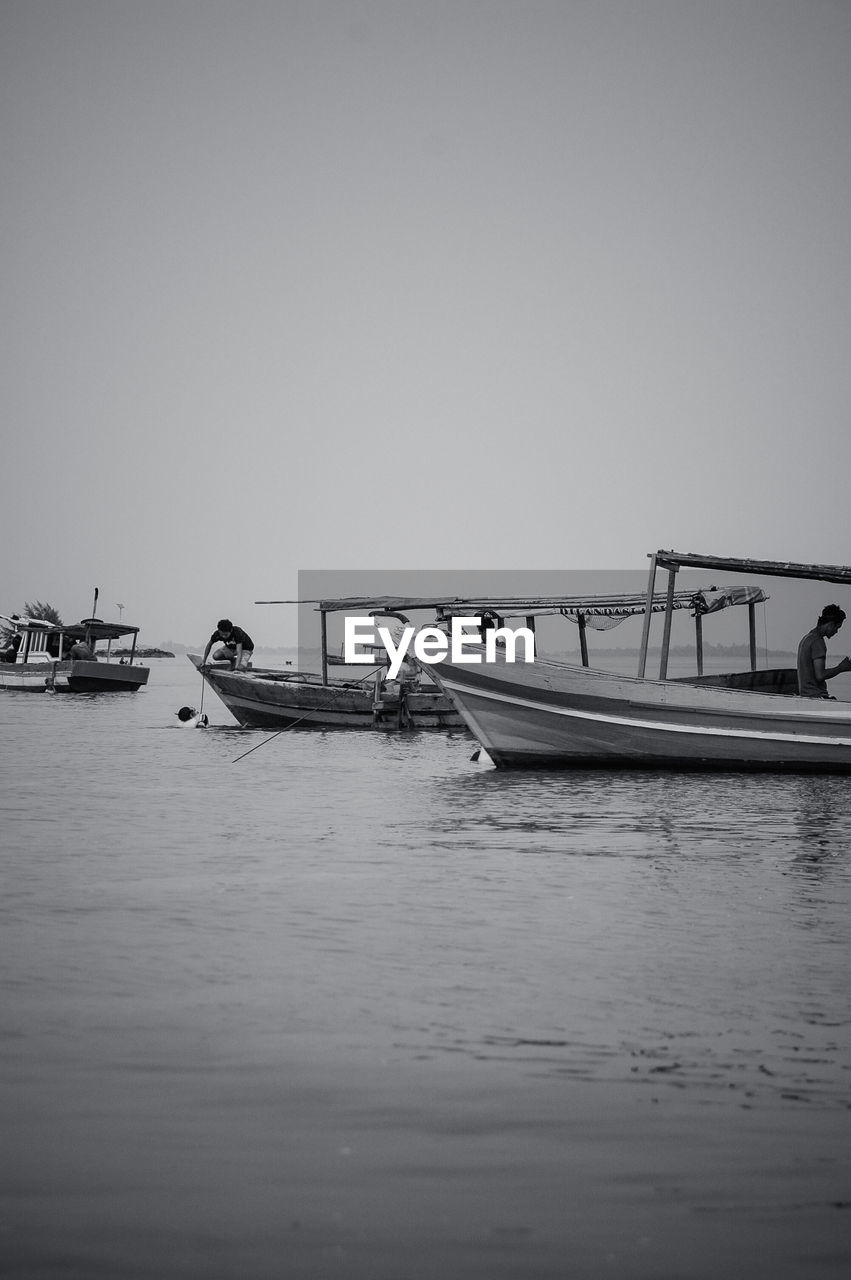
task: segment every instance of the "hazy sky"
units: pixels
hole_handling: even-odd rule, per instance
[[[0,612],[47,598],[69,619],[86,615],[99,585],[101,615],[141,624],[146,641],[203,639],[225,612],[265,644],[294,643],[296,612],[255,607],[254,600],[296,595],[298,568],[639,568],[658,546],[716,554],[847,563],[851,380],[851,5],[843,0],[634,0],[375,0],[0,0],[3,468],[0,486],[6,543]]]

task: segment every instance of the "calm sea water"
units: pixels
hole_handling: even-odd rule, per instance
[[[181,728],[173,712],[200,699],[200,678],[183,658],[154,663],[149,688],[135,695],[0,694],[2,769],[0,1276],[192,1280],[344,1277],[362,1280],[626,1277],[635,1280],[848,1276],[851,1265],[851,923],[851,779],[649,774],[500,774],[471,760],[474,743],[463,734],[283,733],[239,730],[211,693],[204,698],[214,726],[204,731]]]

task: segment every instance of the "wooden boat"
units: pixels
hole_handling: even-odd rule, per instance
[[[395,682],[391,688],[383,680],[383,668],[373,669],[366,680],[324,679],[318,674],[291,672],[255,667],[247,671],[233,671],[225,664],[211,664],[202,672],[203,678],[240,724],[246,727],[286,728],[429,729],[463,728],[463,720],[450,701],[431,680],[404,690]],[[200,655],[188,654],[189,659],[197,669],[201,669]]]
[[[414,686],[385,681],[386,662],[376,659],[360,678],[329,677],[329,666],[334,663],[328,647],[327,614],[341,612],[347,607],[342,600],[274,602],[317,604],[321,620],[320,673],[283,670],[253,666],[248,670],[234,671],[229,663],[208,662],[203,668],[199,654],[186,655],[207,683],[242,727],[318,729],[466,729],[451,700],[429,678],[419,678]],[[370,600],[375,615],[390,616],[380,600]]]
[[[431,671],[497,767],[650,767],[851,773],[851,703],[798,696],[795,670],[756,671],[753,602],[748,600],[751,625],[751,670],[715,675],[698,674],[683,680],[667,678],[676,573],[683,567],[765,576],[818,580],[851,585],[851,568],[734,559],[659,551],[651,557],[638,674],[633,677],[537,658],[534,663],[509,662],[498,651],[495,660],[475,667],[443,661]],[[668,579],[659,678],[645,677],[652,606],[657,570],[668,570]],[[696,609],[699,624],[705,611]]]
[[[374,647],[366,646],[376,661],[361,679],[330,678],[329,667],[342,664],[328,649],[328,617],[336,613],[408,623],[408,613],[426,613],[444,623],[456,616],[488,616],[501,625],[505,619],[522,618],[533,631],[536,618],[553,613],[571,617],[578,624],[583,664],[588,665],[587,625],[607,628],[645,608],[645,597],[620,593],[590,597],[480,598],[440,597],[356,597],[303,601],[262,601],[257,604],[313,604],[320,616],[320,672],[315,674],[255,667],[247,671],[233,671],[228,663],[208,663],[202,677],[240,724],[246,727],[292,728],[466,729],[464,718],[451,699],[432,679],[433,668],[428,668],[414,688],[386,681],[386,655],[379,661]],[[674,610],[690,605],[694,592],[679,592],[671,603]],[[659,595],[651,603],[652,611],[665,608],[666,597]],[[189,653],[189,660],[201,671],[201,656]]]
[[[15,634],[14,659],[0,662],[0,689],[8,690],[93,693],[137,690],[147,683],[150,669],[135,662],[136,639],[139,628],[121,624],[112,624],[93,617],[71,625],[54,625],[43,620],[13,615],[0,615]],[[116,661],[111,654],[112,641],[125,636],[133,637],[129,659]],[[107,650],[95,656],[83,658],[70,656],[74,645],[83,644],[95,655],[98,643],[107,642]]]

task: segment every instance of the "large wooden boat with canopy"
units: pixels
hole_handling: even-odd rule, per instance
[[[0,662],[0,689],[8,690],[88,693],[136,691],[147,683],[150,669],[135,660],[138,628],[121,623],[114,624],[92,617],[75,624],[55,625],[41,619],[12,615],[0,615],[0,619],[13,637]],[[132,636],[131,650],[127,659],[116,660],[111,653],[113,641]]]
[[[788,771],[851,772],[851,703],[830,698],[799,697],[795,669],[757,670],[753,605],[756,597],[744,594],[750,617],[750,670],[705,675],[699,663],[696,675],[674,679],[668,675],[677,574],[683,568],[767,578],[808,579],[851,587],[850,567],[725,558],[659,550],[651,558],[637,676],[630,676],[539,658],[532,664],[510,663],[498,651],[493,662],[472,666],[443,661],[432,669],[437,683],[452,699],[466,723],[498,767],[649,767]],[[651,614],[657,608],[656,578],[660,570],[668,573],[658,679],[647,675]],[[707,609],[697,602],[695,612],[698,641]]]
[[[296,728],[463,729],[466,721],[450,696],[435,683],[432,666],[422,670],[415,685],[387,680],[387,659],[383,649],[376,650],[373,661],[358,678],[334,677],[329,672],[341,660],[329,643],[329,619],[339,614],[407,624],[411,615],[424,615],[440,624],[450,623],[453,617],[478,617],[484,626],[522,623],[534,633],[537,619],[550,615],[568,618],[578,626],[581,661],[586,668],[589,663],[587,629],[605,630],[644,613],[647,603],[644,594],[617,593],[593,596],[521,597],[386,596],[294,601],[257,601],[261,604],[314,605],[320,621],[320,671],[298,672],[254,666],[251,670],[233,671],[228,663],[202,665],[199,654],[187,656],[238,722],[245,727]],[[705,593],[696,614],[699,653],[701,619],[704,612],[763,599],[762,592],[747,596],[739,591],[728,593],[722,590]],[[696,609],[694,591],[673,592],[671,610]],[[649,602],[652,613],[668,608],[668,596],[659,593]]]

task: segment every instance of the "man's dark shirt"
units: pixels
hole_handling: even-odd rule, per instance
[[[799,696],[828,698],[827,684],[825,680],[819,681],[816,676],[814,666],[814,658],[820,658],[825,662],[827,653],[825,640],[817,626],[803,637],[798,647],[797,658]]]
[[[238,626],[234,625],[231,632],[225,635],[219,630],[214,631],[210,639],[210,645],[220,642],[228,646],[235,647],[241,644],[244,650],[253,652],[254,648],[254,643],[248,634]]]

